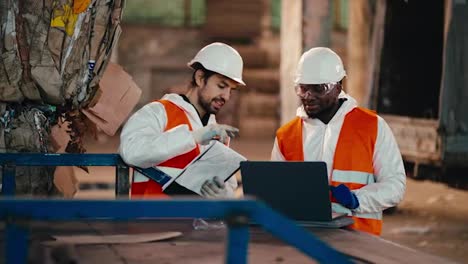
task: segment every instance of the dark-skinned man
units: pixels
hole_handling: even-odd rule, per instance
[[[402,200],[406,186],[406,178],[402,159],[399,149],[392,133],[386,122],[372,111],[358,106],[355,100],[344,92],[342,82],[346,75],[341,58],[329,48],[319,47],[311,49],[303,54],[299,62],[295,82],[296,93],[303,104],[297,109],[297,117],[277,130],[271,160],[282,161],[324,161],[327,165],[332,202],[332,212],[345,213],[355,221],[352,228],[380,236],[382,228],[382,211],[397,204]]]

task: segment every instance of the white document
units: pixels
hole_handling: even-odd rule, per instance
[[[173,178],[163,186],[163,191],[174,181],[188,189],[192,190],[196,193],[201,195],[200,190],[205,181],[214,179],[213,177],[218,176],[222,181],[226,181],[237,172],[240,166],[240,162],[246,160],[246,158],[218,141],[212,141],[208,147],[190,163],[185,168],[178,176]]]

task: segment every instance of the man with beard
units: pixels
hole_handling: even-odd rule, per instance
[[[231,92],[239,85],[245,85],[242,79],[243,61],[238,52],[230,46],[223,43],[213,43],[202,48],[188,64],[193,70],[192,78],[188,92],[184,94],[167,94],[160,100],[147,104],[130,117],[121,133],[120,154],[124,161],[131,165],[143,168],[157,166],[177,170],[183,169],[187,165],[199,154],[203,151],[211,140],[218,140],[225,143],[238,133],[238,129],[230,126],[216,123],[215,115],[230,98]],[[131,188],[131,196],[147,197],[166,196],[163,192],[160,184],[135,171]],[[236,177],[232,177],[225,183],[214,176],[214,179],[203,184],[200,192],[206,197],[232,197],[237,184]]]
[[[406,185],[405,172],[401,155],[393,135],[389,127],[383,119],[370,110],[358,107],[355,100],[344,92],[342,82],[346,74],[340,57],[330,49],[321,47],[311,49],[303,54],[299,62],[295,83],[296,92],[303,104],[297,109],[297,117],[277,130],[271,159],[277,161],[324,161],[327,165],[333,212],[344,213],[353,218],[355,222],[352,228],[374,234],[380,235],[382,227],[382,211],[387,208],[395,206],[402,200]]]

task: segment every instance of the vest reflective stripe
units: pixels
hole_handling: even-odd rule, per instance
[[[167,100],[159,100],[158,102],[162,104],[165,108],[166,113],[167,117],[167,124],[164,130],[165,131],[169,130],[175,127],[183,124],[187,124],[191,132],[192,128],[188,118],[183,109],[182,109],[175,104]],[[162,186],[152,180],[146,182],[132,183],[132,190],[131,194],[132,198],[135,197],[157,197],[159,198],[168,197],[162,190]],[[198,146],[191,151],[184,154],[177,156],[157,165],[160,166],[183,169],[187,165],[200,153],[199,147]]]
[[[375,178],[373,174],[364,172],[356,171],[333,170],[333,181],[344,183],[354,183],[364,185],[375,183]]]
[[[331,181],[330,184],[334,186],[337,186],[341,184],[345,184],[346,186],[352,190],[355,190],[363,187],[364,186],[375,182],[374,175],[369,173],[362,172],[356,171],[349,171],[333,170],[332,174],[333,176]]]
[[[355,108],[347,114],[343,123],[338,140],[334,155],[332,175],[330,180],[330,184],[336,186],[340,184],[344,184],[349,188],[353,190],[359,189],[368,184],[375,182],[373,174],[373,156],[377,132],[377,115],[373,112],[369,110],[361,108]],[[278,147],[286,160],[304,161],[302,133],[302,120],[297,117],[280,128],[277,133]],[[342,213],[346,213],[354,219],[355,223],[350,227],[363,231],[378,235],[381,233],[382,223],[382,213],[368,213],[362,214],[354,212],[336,203],[332,196],[332,208],[334,212]]]
[[[382,219],[382,213],[358,213],[351,210],[345,207],[338,203],[332,202],[332,211],[334,212],[341,213],[345,213],[349,216],[355,216],[360,218],[375,219]]]

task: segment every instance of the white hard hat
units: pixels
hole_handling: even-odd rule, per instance
[[[317,47],[309,50],[301,56],[298,66],[295,80],[295,84],[319,84],[337,82],[341,81],[346,75],[342,61],[338,55],[335,52],[328,48],[322,47]]]
[[[239,53],[235,49],[228,45],[220,42],[216,42],[206,46],[199,51],[196,55],[188,64],[189,67],[191,67],[197,62],[201,64],[205,69],[212,71],[225,76],[235,81],[240,84],[245,85],[242,79],[243,61]]]

